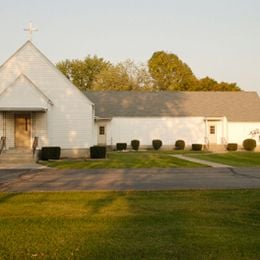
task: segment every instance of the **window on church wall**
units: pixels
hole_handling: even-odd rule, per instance
[[[99,129],[99,135],[105,135],[105,127],[104,126],[100,126]]]
[[[210,126],[210,134],[215,134],[215,126]]]

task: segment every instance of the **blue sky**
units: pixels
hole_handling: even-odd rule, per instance
[[[34,34],[34,43],[54,62],[67,58],[83,58],[88,55],[97,55],[113,62],[121,61],[130,58],[138,62],[146,62],[151,56],[154,51],[163,50],[176,54],[191,67],[196,76],[200,78],[208,75],[219,81],[237,82],[242,89],[260,91],[260,0],[129,0],[19,0],[0,0],[0,31],[1,35],[0,48],[0,63],[2,63],[18,48],[27,40],[28,36],[23,30],[31,19],[40,31]]]

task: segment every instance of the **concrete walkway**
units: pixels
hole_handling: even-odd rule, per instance
[[[223,164],[212,162],[205,160],[195,158],[186,156],[184,155],[170,155],[173,157],[188,161],[197,163],[209,166],[215,168],[233,168],[233,166]]]
[[[83,191],[106,190],[171,190],[194,189],[223,189],[260,188],[260,168],[205,168],[200,168],[144,169],[101,169],[63,170],[53,169],[31,170],[0,170],[0,191],[9,192],[55,191]]]
[[[24,170],[29,169],[27,170],[36,169],[45,169],[49,167],[43,166],[43,165],[32,162],[28,163],[8,163],[10,164],[4,163],[0,163],[0,170],[9,169],[20,169]]]

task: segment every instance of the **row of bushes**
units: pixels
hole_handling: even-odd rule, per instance
[[[51,160],[56,160],[60,159],[61,149],[60,147],[42,147],[42,149],[40,150],[38,155],[39,159],[44,160],[48,160],[53,159]],[[104,146],[94,146],[90,147],[90,157],[93,158],[105,158],[106,156],[106,147]],[[157,139],[156,139],[152,141],[153,148],[156,150],[160,149],[163,144],[161,140]],[[185,147],[185,142],[182,140],[177,140],[175,144],[176,149],[182,149],[182,151]],[[140,141],[138,140],[132,140],[131,143],[132,149],[137,150],[139,150],[140,145]],[[117,143],[116,145],[116,149],[120,151],[128,149],[127,148],[127,143]],[[200,150],[202,149],[202,145],[196,144],[198,145],[193,145],[192,148],[194,150]]]
[[[256,147],[256,141],[253,139],[245,139],[243,142],[243,148],[248,151],[253,151]],[[178,150],[184,150],[185,148],[185,141],[181,140],[177,140],[175,143],[175,149]],[[156,139],[152,141],[152,145],[155,150],[156,150],[160,149],[163,144],[161,140],[157,139]],[[230,151],[236,151],[238,148],[238,144],[234,143],[231,143],[227,144],[227,150]],[[127,143],[117,143],[116,146],[116,150],[120,151],[128,149],[127,148]],[[138,140],[133,140],[132,139],[131,144],[132,149],[137,150],[139,149],[140,145],[140,141]],[[203,145],[201,144],[192,144],[192,150],[197,151],[201,151],[203,147]]]
[[[152,141],[152,145],[155,150],[159,150],[163,144],[161,140],[157,139],[156,139]],[[140,145],[140,141],[135,139],[131,141],[131,146],[133,150],[139,150]],[[126,150],[127,148],[127,143],[117,143],[116,146],[116,150],[121,151]]]
[[[60,147],[42,147],[38,155],[41,160],[46,160],[53,159],[57,160],[60,159],[61,149]],[[92,146],[94,147],[90,147],[90,157],[93,158],[105,158],[106,156],[106,147],[104,146]],[[248,151],[253,151],[256,147],[256,141],[253,139],[247,139],[243,141],[243,148]],[[182,140],[177,140],[175,143],[175,149],[182,150],[184,150],[185,146],[185,142]],[[160,149],[163,144],[161,140],[157,139],[156,139],[152,141],[153,148],[156,150]],[[235,151],[239,148],[237,143],[228,143],[227,146],[227,150],[230,151]],[[117,143],[116,145],[116,149],[120,151],[128,149],[127,148],[127,144],[125,143]],[[138,140],[132,140],[131,145],[134,150],[138,150],[140,146],[140,141]],[[192,150],[195,151],[201,151],[203,146],[202,144],[192,144]]]
[[[256,141],[253,139],[245,139],[243,142],[243,148],[248,151],[253,151],[256,147]],[[236,143],[231,143],[227,144],[227,150],[230,151],[236,151],[238,148],[238,144]]]
[[[177,140],[175,143],[175,149],[178,150],[184,150],[185,148],[185,141],[181,140]],[[162,147],[163,143],[161,140],[157,139],[156,139],[152,141],[152,145],[155,150],[158,150]],[[140,141],[138,140],[132,140],[131,142],[131,146],[133,150],[139,150],[140,145]],[[127,143],[117,143],[116,146],[116,150],[121,151],[126,150],[127,148]],[[193,150],[197,151],[202,150],[202,144],[192,144],[192,150]]]
[[[161,140],[160,140],[157,139],[152,141],[153,148],[156,150],[160,149],[160,148],[162,145],[163,144]],[[133,150],[139,150],[140,145],[140,141],[138,140],[132,140],[131,142],[131,146]],[[117,143],[116,146],[116,150],[121,151],[126,150],[127,148],[127,143]]]
[[[61,149],[60,147],[42,147],[38,154],[38,158],[41,160],[58,160],[60,159]],[[92,146],[94,147],[90,147],[90,157],[93,158],[105,158],[106,156],[106,147],[104,146]]]

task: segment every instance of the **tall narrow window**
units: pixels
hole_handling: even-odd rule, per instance
[[[105,135],[105,127],[104,126],[100,126],[99,129],[99,135]]]
[[[215,134],[215,126],[210,126],[210,134]]]

